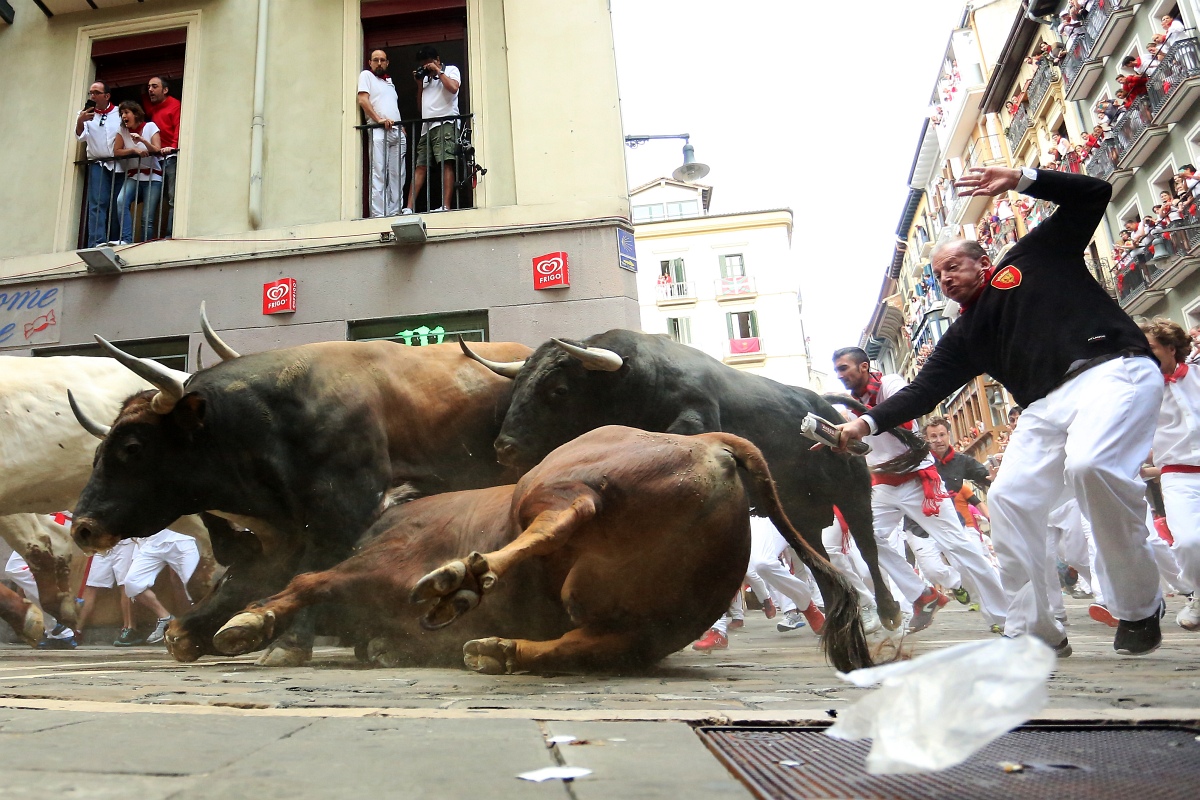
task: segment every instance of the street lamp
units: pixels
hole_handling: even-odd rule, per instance
[[[641,135],[624,137],[625,144],[632,149],[637,147],[653,139],[682,139],[685,143],[683,149],[683,164],[674,170],[672,177],[676,180],[684,182],[693,182],[704,177],[709,173],[710,169],[707,165],[695,160],[694,149],[689,143],[690,133],[672,135]]]

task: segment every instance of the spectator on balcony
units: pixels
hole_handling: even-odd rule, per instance
[[[1118,103],[1122,110],[1128,110],[1132,103],[1132,99],[1128,98],[1126,92],[1123,88],[1117,90],[1115,93],[1115,102]]]
[[[1102,100],[1097,106],[1097,112],[1109,126],[1116,122],[1123,110],[1123,97],[1115,99],[1111,99]]]
[[[1185,26],[1181,20],[1171,15],[1164,15],[1160,20],[1164,33],[1164,41],[1161,49],[1164,54],[1169,51],[1174,44],[1184,38],[1186,34]]]
[[[1194,166],[1190,164],[1184,164],[1180,169],[1179,175],[1183,180],[1184,185],[1191,196],[1194,203],[1200,200],[1200,179],[1196,175],[1196,170]]]
[[[1116,80],[1125,91],[1127,107],[1133,103],[1139,97],[1147,92],[1148,79],[1145,75],[1135,74],[1119,75]]]
[[[1142,73],[1148,75],[1160,64],[1163,53],[1160,42],[1156,39],[1146,44],[1148,53]]]
[[[124,180],[124,172],[119,163],[113,159],[114,147],[120,128],[120,112],[111,102],[111,96],[104,81],[97,81],[90,85],[88,105],[77,115],[75,130],[76,138],[86,146],[87,176],[86,247],[94,247],[106,241],[119,239],[120,228],[117,216],[113,211]]]
[[[1072,12],[1068,11],[1063,13],[1060,17],[1061,21],[1059,29],[1059,35],[1063,42],[1069,43],[1074,36],[1083,28],[1081,22]]]
[[[401,122],[396,87],[387,72],[390,61],[384,49],[376,49],[370,55],[369,68],[360,73],[357,86],[357,102],[368,123],[377,126],[370,129],[371,137],[370,160],[371,170],[370,217],[394,216],[399,215],[405,174],[406,137]]]
[[[134,204],[140,204],[142,215],[138,241],[147,241],[153,237],[162,188],[162,170],[158,154],[160,150],[160,134],[156,124],[148,121],[140,104],[135,101],[124,101],[119,106],[122,122],[119,141],[114,148],[114,155],[124,158],[125,180],[118,202],[121,213],[121,244],[133,243]]]
[[[163,176],[163,193],[160,219],[156,221],[155,237],[171,237],[173,230],[173,221],[178,142],[180,129],[181,107],[180,101],[170,95],[170,86],[167,80],[158,75],[148,80],[146,112],[148,119],[158,127],[160,136]]]
[[[1174,222],[1182,220],[1182,214],[1177,202],[1167,190],[1160,192],[1160,203],[1162,207],[1162,216],[1165,216],[1169,222]]]
[[[415,207],[415,199],[424,184],[428,167],[434,163],[442,165],[442,205],[432,211],[446,211],[450,209],[455,182],[455,163],[458,156],[458,120],[450,120],[436,123],[424,123],[417,149],[417,159],[407,205],[403,213],[411,213]],[[420,67],[416,75],[418,86],[418,99],[424,119],[460,115],[458,100],[461,83],[460,71],[456,66],[443,64],[436,49],[427,45],[417,52],[417,61]]]

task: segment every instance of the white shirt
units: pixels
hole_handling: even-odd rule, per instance
[[[1179,19],[1174,19],[1171,24],[1166,30],[1166,41],[1159,51],[1164,52],[1170,48],[1173,44],[1183,38],[1185,33],[1185,27]]]
[[[441,80],[434,80],[427,76],[422,81],[422,117],[426,119],[459,115],[458,92],[451,93],[444,86]],[[443,74],[457,81],[461,81],[460,72],[458,68],[452,65],[447,65],[443,67]],[[426,133],[430,126],[427,122],[422,128],[422,134]]]
[[[382,79],[377,77],[371,70],[363,70],[359,77],[357,91],[368,93],[370,105],[379,117],[395,121],[400,121],[397,92],[391,78]]]
[[[1186,375],[1175,382],[1166,384],[1153,441],[1154,463],[1160,467],[1174,464],[1200,466],[1200,365],[1189,363]]]
[[[870,435],[863,439],[873,448],[865,457],[869,466],[874,467],[908,452],[908,448],[893,434],[884,432]],[[888,374],[881,377],[880,388],[876,404],[879,404],[891,397],[907,386],[907,382],[898,374]],[[918,469],[930,466],[935,463],[931,454],[919,465]],[[871,428],[876,428],[871,420]]]
[[[122,160],[122,167],[127,173],[127,178],[145,182],[162,180],[160,159],[156,156],[149,155],[145,145],[136,144],[126,129],[122,126],[119,130],[122,140],[122,148],[128,149],[133,148],[147,155],[140,157],[132,157]],[[139,134],[144,140],[149,141],[159,132],[158,127],[152,122],[147,121]],[[149,170],[150,174],[143,174],[141,170]],[[136,171],[131,176],[130,171]]]
[[[84,121],[82,131],[77,137],[79,141],[86,144],[87,159],[110,158],[114,153],[114,143],[121,127],[121,119],[117,108],[114,104],[106,115],[96,113],[91,120]],[[117,167],[116,162],[104,162],[105,168],[112,170]]]

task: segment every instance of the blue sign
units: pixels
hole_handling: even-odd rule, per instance
[[[619,262],[619,267],[633,272],[637,272],[637,266],[635,245],[635,241],[633,233],[623,230],[617,230]]]

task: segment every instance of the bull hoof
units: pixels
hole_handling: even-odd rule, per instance
[[[475,592],[468,589],[460,589],[448,598],[443,598],[419,620],[421,627],[426,630],[431,631],[446,627],[458,618],[478,605],[481,597]]]
[[[903,620],[903,615],[898,605],[893,614],[886,616],[880,612],[880,619],[885,629],[889,631],[894,631],[901,627]]]
[[[44,619],[41,609],[26,600],[28,606],[26,611],[21,633],[22,638],[31,646],[36,646],[45,632]]]
[[[277,644],[272,646],[255,661],[256,666],[273,667],[296,667],[308,664],[313,654],[310,649],[287,647]]]
[[[449,563],[429,573],[418,581],[411,593],[410,598],[413,603],[419,603],[437,598],[443,597],[458,589],[462,584],[467,574],[467,567],[464,561],[459,560]]]
[[[367,661],[375,667],[395,668],[402,664],[402,659],[394,641],[386,637],[376,637],[367,642],[366,649]]]
[[[270,610],[263,612],[242,612],[231,619],[214,635],[213,644],[220,653],[227,655],[240,655],[259,648],[273,634],[275,615]]]
[[[464,663],[467,668],[480,673],[496,675],[503,674],[512,674],[517,671],[516,662],[516,644],[513,640],[490,637],[489,638],[469,641],[464,646]]]

